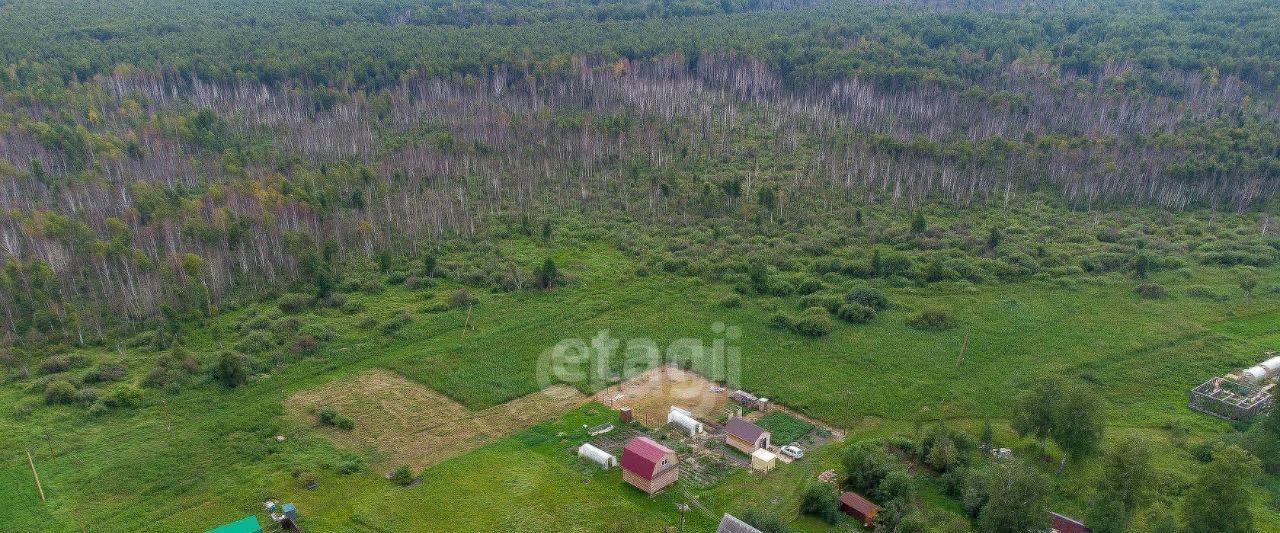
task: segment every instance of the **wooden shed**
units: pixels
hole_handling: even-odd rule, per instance
[[[851,492],[844,492],[839,496],[840,508],[841,511],[853,517],[861,522],[864,528],[870,528],[875,518],[881,508],[857,493]]]
[[[752,470],[764,473],[771,471],[776,466],[777,460],[777,455],[763,448],[759,448],[751,453],[751,464]]]
[[[621,462],[624,481],[652,495],[678,480],[678,463],[674,451],[647,437],[635,437],[624,446]]]
[[[725,443],[747,454],[751,454],[758,449],[769,447],[771,434],[766,430],[743,418],[736,417],[729,420],[725,427]]]

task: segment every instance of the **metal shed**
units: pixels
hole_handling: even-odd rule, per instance
[[[586,459],[597,464],[603,468],[608,469],[617,466],[618,462],[616,457],[606,451],[595,446],[589,443],[585,443],[578,449],[578,456]]]

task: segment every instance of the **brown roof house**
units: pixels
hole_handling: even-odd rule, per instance
[[[725,427],[725,443],[749,455],[757,449],[768,448],[770,441],[770,433],[764,429],[743,418],[736,417],[729,420]]]
[[[864,527],[870,528],[876,516],[881,508],[855,492],[844,492],[839,496],[840,510],[860,521]]]
[[[678,477],[678,465],[674,451],[647,437],[636,437],[627,442],[623,450],[621,462],[624,481],[652,495],[676,481]]]
[[[1053,512],[1049,512],[1050,524],[1050,533],[1090,533],[1090,529],[1080,522],[1076,520]]]

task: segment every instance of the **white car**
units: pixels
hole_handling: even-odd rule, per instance
[[[790,457],[794,459],[798,459],[803,457],[804,453],[802,449],[797,446],[793,445],[787,445],[779,449],[781,453]]]

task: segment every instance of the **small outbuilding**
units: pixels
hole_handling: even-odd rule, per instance
[[[770,444],[770,432],[743,418],[735,417],[729,420],[725,427],[725,443],[747,454],[752,454],[756,449],[767,448]]]
[[[205,533],[262,533],[263,530],[256,515],[249,515],[235,521],[227,523],[206,531]]]
[[[764,473],[771,471],[777,465],[777,455],[763,448],[759,448],[751,453],[751,462],[752,470]]]
[[[668,414],[667,423],[675,426],[690,436],[700,434],[705,432],[703,424],[693,417],[690,412],[672,405]]]
[[[578,456],[594,463],[605,469],[610,469],[618,464],[616,457],[606,451],[595,446],[590,443],[583,443],[578,450]]]
[[[723,516],[716,530],[716,533],[763,533],[763,532],[738,518],[726,513]]]
[[[1079,521],[1053,512],[1049,512],[1050,526],[1050,533],[1090,533],[1091,530]]]
[[[875,517],[881,508],[857,493],[851,492],[844,492],[839,496],[840,510],[846,514],[860,521],[865,528],[871,527]]]
[[[624,481],[652,495],[669,485],[677,481],[679,468],[675,452],[659,443],[647,437],[636,437],[627,442],[624,448],[621,461]]]

